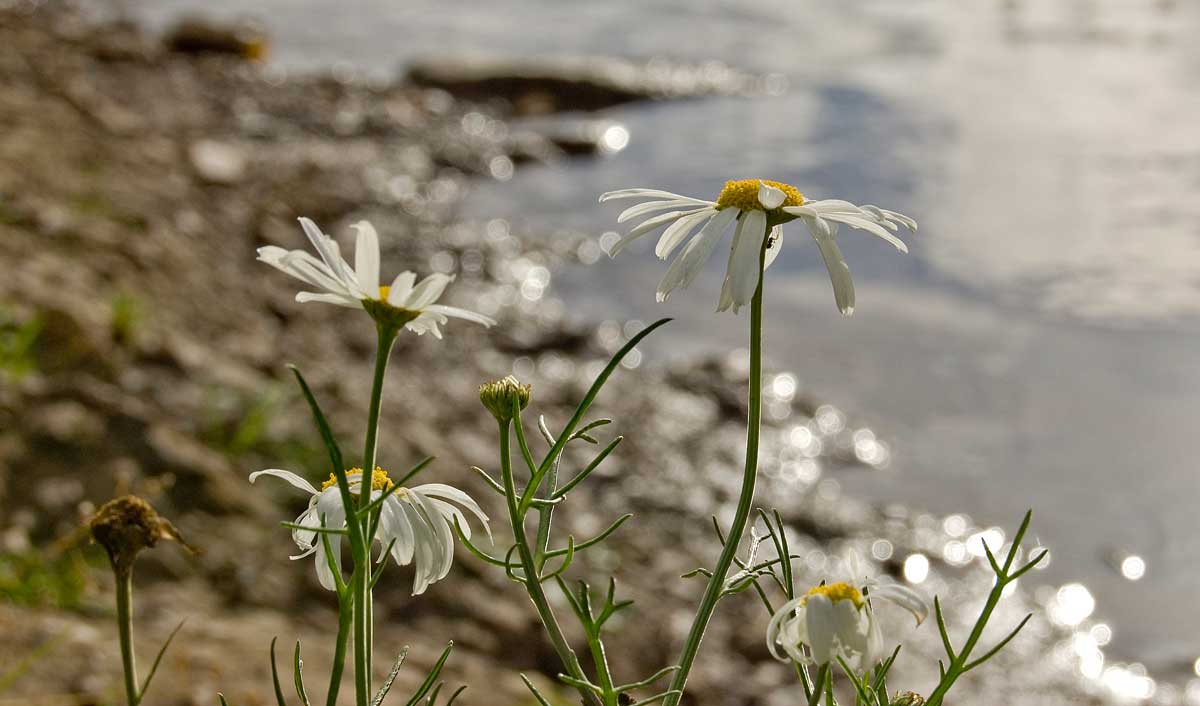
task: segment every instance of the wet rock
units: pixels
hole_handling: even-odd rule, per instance
[[[715,62],[698,65],[675,63],[660,59],[639,63],[621,59],[594,57],[577,57],[528,60],[439,58],[415,62],[408,68],[407,79],[417,85],[440,89],[458,98],[480,103],[501,100],[513,114],[520,116],[542,115],[572,110],[593,111],[635,101],[755,92],[763,88],[763,80]]]
[[[260,29],[247,25],[233,25],[221,24],[198,18],[186,18],[179,21],[164,37],[164,45],[172,51],[190,54],[220,54],[255,60],[265,58],[268,46],[267,39]]]

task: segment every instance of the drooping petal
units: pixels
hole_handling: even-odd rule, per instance
[[[865,230],[885,240],[902,252],[907,253],[908,249],[905,243],[886,229],[873,221],[854,215],[838,213],[827,213],[822,216],[825,220],[840,222],[855,228]]]
[[[928,615],[928,607],[921,595],[909,587],[896,583],[888,582],[871,586],[869,593],[871,599],[880,599],[888,601],[904,609],[915,617],[918,627]]]
[[[772,617],[768,625],[766,636],[768,650],[775,659],[782,661],[787,661],[776,649],[781,645],[780,640],[782,626],[787,622],[795,619],[807,597],[801,596],[785,603]]]
[[[318,492],[311,483],[302,477],[290,471],[282,469],[266,469],[249,474],[249,482],[254,483],[258,477],[265,475],[279,478],[287,482],[297,488],[307,492],[311,495],[317,495]]]
[[[834,656],[835,641],[837,637],[837,624],[833,609],[834,605],[829,598],[821,594],[815,594],[807,597],[806,606],[806,624],[809,641],[808,645],[814,661],[818,664],[827,664]]]
[[[490,540],[491,537],[489,519],[476,502],[466,493],[449,485],[438,483],[433,483],[415,486],[412,490],[431,498],[440,498],[456,502],[472,513],[482,524]],[[464,533],[469,533],[469,528],[464,524]]]
[[[355,249],[355,257],[356,261],[355,272],[360,285],[372,298],[377,298],[380,287],[380,251],[378,238],[375,228],[367,221],[363,220],[356,223],[351,226],[357,233]]]
[[[393,497],[383,502],[383,512],[391,516],[392,535],[384,539],[385,542],[390,542],[395,539],[391,552],[394,561],[401,566],[409,564],[413,558],[415,546],[415,533],[410,521],[403,510],[400,500]]]
[[[432,304],[425,307],[423,311],[467,320],[489,327],[494,325],[498,322],[490,317],[458,307],[443,305]]]
[[[599,197],[599,202],[602,203],[612,200],[632,198],[644,198],[682,200],[707,204],[712,203],[661,190],[644,188],[630,188],[606,192]]]
[[[803,218],[819,249],[826,266],[834,292],[836,305],[842,314],[848,316],[853,313],[855,304],[855,290],[848,266],[835,240],[836,225],[832,225],[819,218]]]
[[[630,231],[626,238],[635,238],[644,233],[648,233],[656,228],[660,228],[675,220],[680,219],[685,216],[701,213],[712,210],[706,206],[702,208],[685,210],[681,211],[671,211],[671,213],[655,216],[651,219],[644,220],[635,228]]]
[[[694,236],[682,253],[676,256],[657,288],[656,299],[660,302],[664,301],[676,287],[688,287],[700,272],[731,222],[736,218],[739,212],[732,207],[720,211]]]
[[[716,215],[716,211],[707,209],[679,219],[665,230],[655,248],[655,252],[658,257],[665,260],[676,247],[685,240],[695,227]]]
[[[350,308],[361,308],[361,301],[343,294],[331,293],[324,293],[302,292],[296,293],[295,301],[302,303],[313,302],[328,303]]]
[[[640,216],[658,211],[665,211],[690,206],[702,205],[692,199],[672,199],[670,200],[659,200],[646,202],[629,207],[618,216],[617,223],[619,224]]]
[[[776,260],[781,250],[783,242],[783,229],[781,225],[773,226],[768,236],[768,245],[765,255],[764,270],[770,267],[772,263]]]
[[[764,211],[753,210],[743,213],[742,234],[734,251],[731,273],[731,291],[733,298],[733,310],[736,314],[741,306],[749,303],[758,287],[760,270],[759,260],[766,231],[766,215]]]

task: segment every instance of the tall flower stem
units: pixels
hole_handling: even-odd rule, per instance
[[[726,536],[726,541],[697,610],[678,662],[678,667],[668,691],[675,693],[665,699],[666,706],[676,706],[679,702],[708,624],[722,593],[727,575],[735,557],[752,508],[758,465],[761,410],[762,372],[761,366],[762,350],[763,282],[766,240],[760,253],[758,285],[751,301],[750,338],[750,362],[748,398],[748,422],[744,470],[741,490],[733,521]]]
[[[511,464],[510,435],[510,421],[499,421],[501,466],[502,478],[514,538],[520,560],[527,592],[549,636],[554,647],[570,676],[586,682],[586,675],[576,655],[569,645],[543,591],[539,574],[524,526],[524,517],[521,511]],[[580,693],[586,706],[600,706],[600,702],[592,691],[581,688]]]
[[[115,570],[117,621],[127,702],[129,706],[137,706],[139,699],[139,691],[132,632],[132,570]]]
[[[366,706],[370,703],[372,690],[372,662],[373,640],[370,553],[371,555],[370,516],[356,518],[354,508],[347,508],[347,522],[358,522],[361,528],[362,546],[354,547],[354,572],[352,577],[354,628],[354,642],[356,706]],[[359,511],[365,510],[370,503],[373,471],[376,465],[376,454],[378,427],[384,381],[389,357],[397,335],[397,328],[380,322],[377,326],[378,341],[371,397],[368,412],[368,421],[362,461],[362,474],[360,478]]]

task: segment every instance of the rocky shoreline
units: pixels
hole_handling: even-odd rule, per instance
[[[213,704],[219,689],[237,706],[269,703],[268,641],[301,641],[314,674],[327,662],[335,613],[308,565],[288,563],[289,539],[276,522],[292,517],[301,500],[276,487],[250,487],[247,473],[270,465],[320,475],[322,453],[284,365],[293,362],[305,372],[342,437],[356,445],[367,391],[372,328],[339,308],[295,304],[292,283],[253,260],[255,248],[267,244],[302,247],[296,216],[307,215],[335,234],[362,217],[376,223],[390,263],[457,274],[456,303],[489,312],[502,322],[490,332],[453,324],[445,341],[403,338],[395,355],[384,411],[380,458],[398,468],[436,454],[432,475],[486,496],[467,466],[494,463],[489,418],[476,399],[477,384],[520,368],[535,386],[534,408],[552,421],[563,417],[597,368],[635,328],[569,319],[547,294],[536,303],[520,295],[523,285],[579,257],[590,243],[583,237],[545,242],[496,224],[456,222],[455,207],[472,179],[502,178],[527,162],[560,158],[565,147],[549,137],[512,130],[496,103],[406,81],[377,85],[320,76],[282,81],[242,55],[173,49],[127,25],[96,26],[68,6],[51,3],[0,11],[0,231],[0,322],[7,348],[0,376],[0,559],[0,674],[36,654],[0,695],[0,704],[112,704],[119,666],[108,608],[111,587],[94,554],[71,544],[83,515],[118,492],[145,494],[204,553],[195,559],[161,546],[138,565],[138,634],[147,655],[183,617],[188,619],[155,684],[154,704]],[[678,578],[715,554],[707,514],[731,504],[744,421],[745,370],[736,358],[619,371],[596,407],[627,440],[599,477],[573,495],[562,517],[578,533],[589,534],[627,510],[636,514],[610,551],[590,555],[579,575],[615,571],[637,606],[615,632],[617,674],[647,673],[671,659],[701,585]],[[923,552],[934,565],[922,587],[961,607],[951,627],[962,629],[988,581],[978,561],[943,561],[945,545],[975,528],[949,533],[941,519],[899,508],[874,508],[839,494],[836,474],[869,472],[870,458],[856,452],[854,419],[816,400],[781,392],[773,399],[780,422],[765,432],[763,505],[780,507],[815,578],[849,548],[881,558],[881,569],[899,574],[904,556]],[[412,601],[403,571],[381,591],[379,645],[385,653],[410,644],[413,669],[401,672],[400,687],[413,683],[450,637],[458,644],[446,675],[473,686],[460,703],[528,704],[517,671],[537,674],[550,692],[557,666],[523,597],[502,577],[461,551],[451,577]],[[1051,625],[1035,597],[1019,591],[1002,606],[998,631],[1030,610],[1039,614],[1013,648],[960,686],[955,704],[1081,704],[1101,701],[1081,691],[1074,658],[1059,647],[1071,632]],[[693,683],[695,704],[790,704],[798,699],[790,675],[765,654],[762,607],[746,597],[725,602],[711,629]],[[910,637],[896,683],[919,690],[933,679],[918,667],[939,651],[936,632],[926,626]],[[789,430],[800,425],[823,444],[800,443]]]

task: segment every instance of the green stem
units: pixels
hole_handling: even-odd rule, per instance
[[[353,599],[356,706],[369,706],[372,692],[372,659],[373,647],[371,577],[370,557],[371,553],[370,518],[357,519],[354,512],[347,508],[347,521],[360,523],[363,544],[354,551]],[[384,380],[389,357],[397,335],[396,328],[377,324],[378,342],[362,464],[362,474],[360,478],[359,511],[370,505],[373,472],[376,466],[377,436]]]
[[[589,646],[596,669],[597,679],[604,694],[603,701],[605,706],[618,706],[619,695],[614,688],[614,684],[608,664],[603,644],[600,639],[597,628],[597,634],[588,636]]]
[[[808,699],[808,706],[819,706],[822,695],[825,691],[830,675],[830,663],[825,663],[819,667],[818,673],[815,679],[815,683],[811,693]]]
[[[969,660],[970,653],[978,642],[991,615],[1001,598],[1007,582],[998,580],[992,590],[971,633],[957,655],[948,666],[945,675],[926,701],[927,706],[939,706],[947,693],[959,676],[965,671],[965,666]]]
[[[337,706],[337,699],[344,670],[347,645],[353,617],[352,606],[345,605],[353,599],[349,593],[345,593],[343,598],[339,600],[339,616],[337,636],[327,695],[326,706]]]
[[[132,568],[122,570],[115,568],[117,620],[124,678],[124,683],[128,706],[137,706],[139,701],[138,686],[132,629]]]
[[[665,700],[665,706],[676,706],[679,702],[708,624],[722,593],[726,577],[735,557],[752,508],[758,465],[761,407],[762,374],[761,365],[762,352],[763,274],[765,262],[765,241],[759,260],[759,281],[751,302],[750,339],[750,363],[748,401],[748,421],[745,463],[741,491],[732,524],[726,536],[726,541],[699,605],[678,662],[679,667],[668,690],[676,693]]]
[[[509,421],[499,421],[502,480],[504,487],[510,521],[518,553],[525,576],[524,584],[529,595],[554,647],[570,676],[580,680],[587,679],[576,655],[569,645],[554,615],[540,583],[540,579],[526,535],[511,465]],[[602,706],[594,693],[585,688],[578,688],[586,706]]]

